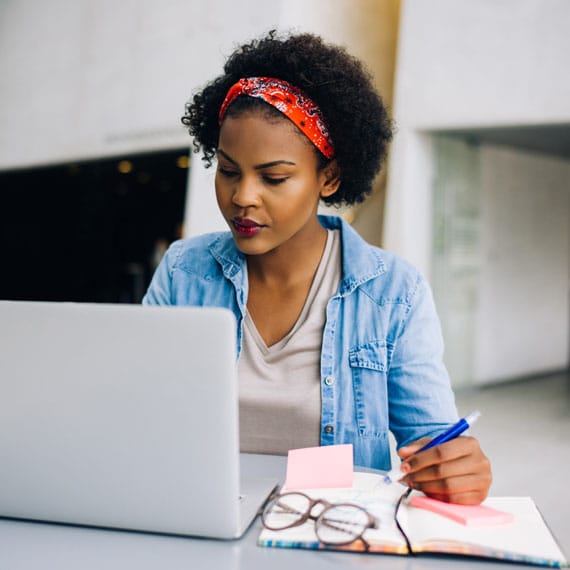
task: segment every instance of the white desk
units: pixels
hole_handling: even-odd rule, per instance
[[[60,525],[15,521],[0,518],[0,569],[5,570],[92,570],[144,570],[148,569],[187,570],[301,570],[305,569],[316,570],[381,568],[399,570],[464,570],[502,570],[519,568],[528,570],[530,566],[435,556],[403,557],[397,556],[257,547],[256,542],[261,526],[257,519],[241,540],[223,541],[106,530]],[[285,458],[253,455],[244,457],[244,468],[254,470],[257,474],[284,478]]]

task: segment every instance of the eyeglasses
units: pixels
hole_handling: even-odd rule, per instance
[[[338,503],[332,504],[322,499],[314,500],[303,493],[297,492],[292,492],[277,495],[271,498],[263,510],[261,518],[263,526],[270,530],[278,531],[303,525],[308,520],[314,520],[316,538],[325,545],[338,546],[350,545],[359,539],[367,552],[370,546],[363,536],[366,530],[378,528],[377,520],[367,511],[358,505],[350,503]]]
[[[315,500],[300,492],[289,492],[271,497],[261,513],[261,520],[264,527],[269,530],[278,531],[300,526],[309,520],[314,520],[316,538],[323,544],[331,546],[346,546],[360,540],[363,545],[365,551],[369,551],[370,545],[363,536],[368,529],[379,529],[379,523],[376,518],[361,506],[351,503],[331,503],[322,499]],[[409,553],[413,554],[412,546],[398,519],[398,515],[401,505],[409,496],[413,489],[409,488],[401,495],[395,506],[394,513],[394,521],[398,530],[404,539]]]

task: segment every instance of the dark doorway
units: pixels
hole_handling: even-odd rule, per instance
[[[188,150],[180,149],[141,155],[22,170],[0,172],[0,298],[18,300],[140,303],[158,259],[168,244],[180,236],[183,219],[188,170]]]

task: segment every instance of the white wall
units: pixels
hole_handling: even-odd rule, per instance
[[[180,121],[185,102],[193,89],[210,79],[237,42],[260,35],[277,24],[281,1],[248,0],[246,9],[243,3],[218,0],[199,2],[184,0],[2,0],[0,6],[0,169],[76,160],[159,149],[188,146],[189,138]]]
[[[570,75],[565,72],[570,45],[570,7],[567,0],[473,0],[403,0],[398,67],[398,113],[406,116],[406,121],[422,128],[440,128],[445,126],[467,125],[534,124],[568,122],[570,118]]]
[[[570,288],[570,161],[513,149],[483,145],[481,149],[481,220],[480,231],[481,245],[473,378],[478,384],[567,367],[569,350]]]
[[[429,171],[422,170],[426,160],[417,138],[422,131],[435,131],[452,128],[570,123],[570,75],[567,71],[570,48],[570,3],[565,0],[441,0],[403,0],[400,28],[396,78],[394,111],[399,130],[391,152],[383,245],[413,261],[429,275],[431,259],[424,245],[430,241],[429,225],[422,224],[419,232],[416,216],[409,207],[419,199],[423,203],[431,193]]]
[[[438,177],[436,149],[429,139],[441,131],[460,130],[466,132],[488,127],[508,130],[513,127],[563,125],[570,129],[570,75],[567,71],[570,48],[570,3],[565,0],[403,0],[399,41],[394,110],[399,129],[390,158],[383,245],[411,260],[430,278],[434,276],[434,177]],[[463,317],[443,309],[442,319],[451,361],[460,380],[485,382],[562,367],[568,364],[568,237],[570,218],[568,207],[568,173],[564,161],[529,155],[517,150],[503,151],[483,145],[479,154],[481,214],[479,231],[482,260],[479,287],[463,291],[451,300],[462,304]],[[445,287],[434,293],[441,298],[446,294]],[[463,303],[472,300],[471,310]]]

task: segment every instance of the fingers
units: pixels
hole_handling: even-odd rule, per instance
[[[447,478],[425,481],[413,481],[409,483],[415,490],[419,490],[429,496],[442,501],[461,504],[480,504],[486,497],[491,480],[479,474],[470,474]]]
[[[465,457],[475,457],[479,458],[483,455],[480,449],[478,442],[474,437],[462,436],[447,442],[436,446],[427,450],[416,453],[405,459],[402,465],[402,470],[411,474],[430,467],[439,466],[445,463],[457,461]]]
[[[403,481],[413,488],[421,491],[428,495],[441,500],[463,504],[478,504],[486,497],[492,481],[490,465],[489,461],[480,448],[478,441],[474,437],[462,436],[453,440],[424,451],[408,454],[406,448],[401,448],[403,460],[401,469],[406,475]],[[413,446],[417,449],[422,448],[416,445],[420,442],[416,442],[409,447]]]
[[[397,452],[400,458],[405,459],[416,453],[425,445],[431,440],[429,437],[424,437],[406,446],[400,448]]]

